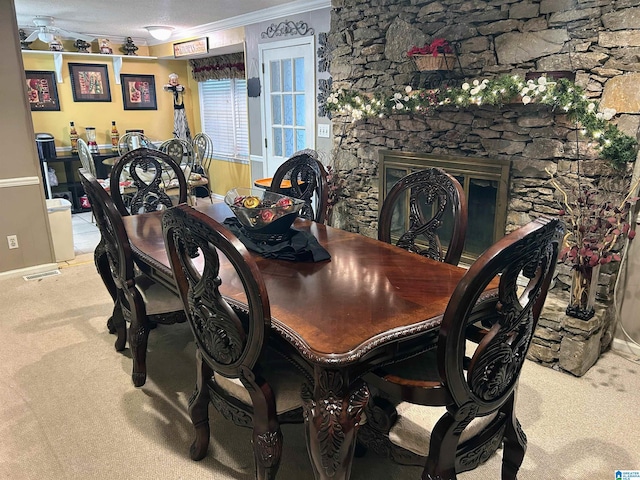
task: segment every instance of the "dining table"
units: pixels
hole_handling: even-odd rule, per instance
[[[291,228],[312,234],[330,255],[330,259],[319,262],[292,261],[269,258],[251,252],[262,275],[270,302],[272,331],[286,341],[312,371],[314,382],[301,388],[308,452],[316,480],[345,480],[349,478],[358,426],[371,393],[361,377],[378,366],[407,358],[435,347],[442,317],[452,294],[467,269],[430,259],[369,237],[298,218]],[[140,269],[156,281],[177,292],[164,243],[162,229],[162,211],[123,217],[134,258]],[[234,215],[224,202],[198,205],[195,208],[221,223]],[[221,294],[237,300],[238,291],[225,291],[227,270],[221,268]]]

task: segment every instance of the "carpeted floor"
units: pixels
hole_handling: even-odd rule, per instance
[[[239,428],[219,416],[211,406],[212,440],[209,455],[201,462],[192,462],[187,455],[193,431],[185,409],[195,381],[194,348],[188,325],[162,326],[150,332],[147,385],[137,390],[130,381],[131,361],[127,350],[120,354],[113,349],[114,336],[108,334],[105,324],[113,305],[91,262],[61,269],[61,274],[36,281],[13,278],[0,280],[0,339],[0,478],[13,480],[102,479],[188,479],[203,478],[248,480],[255,477],[250,442],[250,430]],[[640,469],[639,365],[609,351],[583,378],[577,378],[527,362],[522,375],[517,408],[519,418],[528,438],[528,448],[519,480],[614,480],[616,469]],[[302,425],[285,425],[283,458],[278,478],[285,480],[311,480]],[[352,480],[420,479],[421,468],[399,466],[370,454],[353,462]],[[500,451],[483,466],[459,476],[463,480],[494,480],[500,478]]]

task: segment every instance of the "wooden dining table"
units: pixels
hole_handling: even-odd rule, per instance
[[[268,292],[272,318],[272,331],[287,341],[313,372],[314,384],[302,388],[307,445],[315,479],[347,480],[350,473],[358,424],[370,394],[361,376],[379,365],[399,360],[434,347],[442,317],[454,289],[467,270],[430,259],[377,240],[303,219],[296,219],[293,228],[311,233],[330,254],[332,259],[316,263],[269,259],[253,253]],[[135,259],[141,269],[157,281],[176,291],[162,235],[161,212],[123,217]],[[194,208],[221,222],[233,215],[225,203],[201,204]],[[222,286],[226,283],[221,269]]]

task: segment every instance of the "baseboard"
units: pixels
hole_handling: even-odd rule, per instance
[[[611,348],[617,352],[620,352],[625,354],[629,354],[640,357],[640,346],[634,344],[629,341],[622,339],[618,338],[614,338],[612,342]]]
[[[48,264],[43,264],[35,266],[3,272],[0,272],[0,279],[17,277],[21,277],[27,275],[35,274],[58,269],[58,263],[50,263]]]

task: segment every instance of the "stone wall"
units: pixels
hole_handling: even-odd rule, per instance
[[[405,86],[420,87],[425,78],[406,55],[408,49],[440,37],[458,45],[460,67],[450,74],[452,80],[486,78],[498,75],[565,70],[575,72],[577,84],[603,108],[613,108],[619,113],[613,120],[624,133],[637,137],[640,117],[640,0],[544,0],[540,1],[478,0],[332,0],[332,24],[329,38],[333,88],[353,88],[369,93],[380,90],[401,91]],[[602,175],[612,173],[607,164],[599,159],[596,151],[581,137],[574,124],[564,115],[541,105],[524,105],[516,100],[499,108],[490,106],[441,109],[427,116],[397,114],[390,117],[356,121],[338,115],[333,118],[334,148],[331,162],[345,183],[333,212],[332,225],[373,237],[377,236],[378,198],[378,150],[383,149],[463,156],[505,158],[512,162],[506,233],[542,214],[556,214],[559,208],[546,169],[562,178],[575,181],[579,167],[588,180],[598,187]],[[598,298],[609,302],[615,279],[615,267],[602,268]],[[570,282],[568,266],[561,266],[558,284],[566,288]]]

